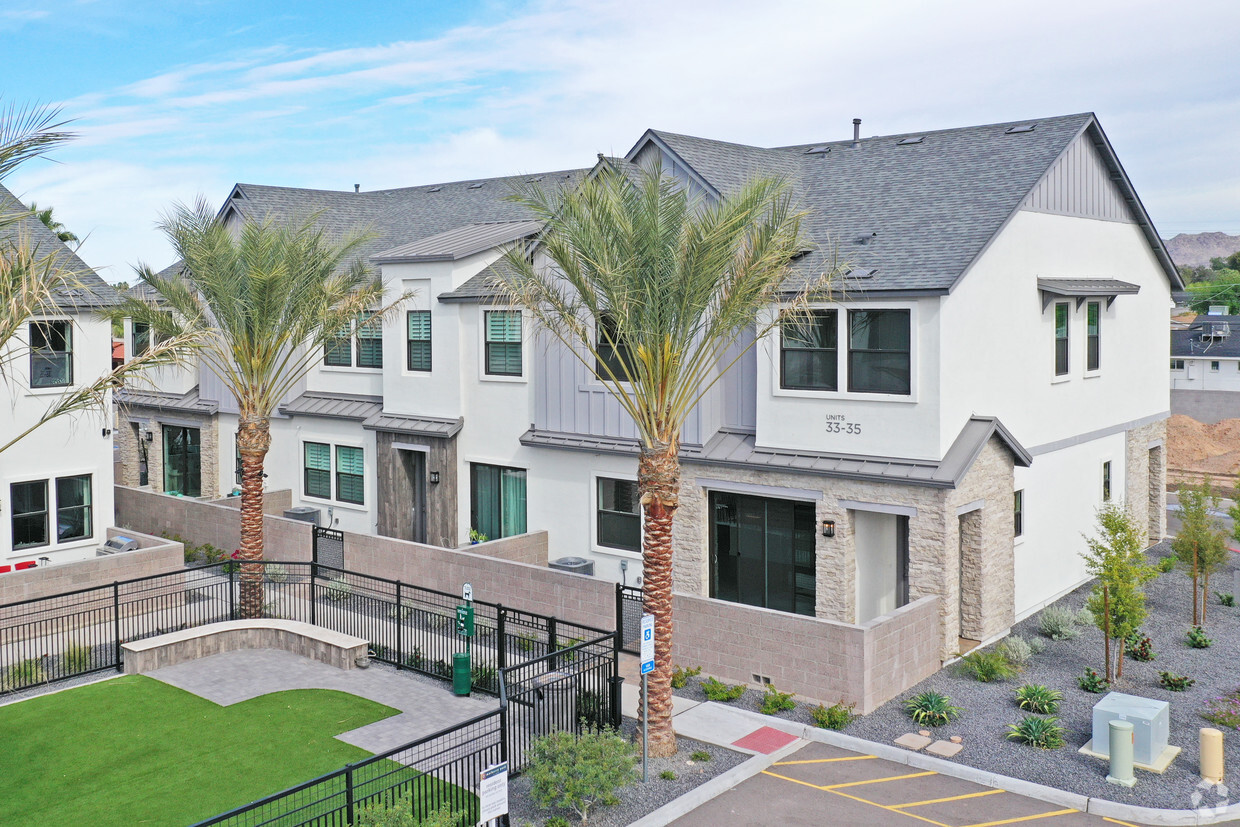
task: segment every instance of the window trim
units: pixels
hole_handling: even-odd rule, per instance
[[[1172,358],[1170,361],[1170,371],[1182,371],[1186,370],[1186,359],[1180,359]],[[1240,361],[1237,364],[1238,369],[1240,369]]]
[[[10,547],[13,552],[25,551],[26,549],[43,548],[51,545],[50,518],[51,505],[49,479],[32,479],[11,482],[9,488],[10,518]],[[42,513],[43,519],[43,541],[18,545],[16,541],[14,522],[19,517],[26,517]],[[15,486],[42,485],[43,491],[43,511],[18,512],[13,504],[17,500],[14,491]]]
[[[366,472],[365,449],[361,446],[342,444],[333,444],[333,457],[334,472],[333,479],[335,483],[335,501],[352,505],[364,506],[366,498]],[[344,472],[340,470],[340,452],[342,448],[361,452],[362,461],[362,474],[357,474],[350,472]],[[346,476],[360,478],[362,492],[361,499],[355,500],[342,497],[340,489],[340,481],[342,476]]]
[[[356,359],[356,367],[360,369],[381,370],[384,362],[383,355],[383,324],[382,319],[372,325],[369,321],[377,315],[375,311],[364,311],[354,323],[353,328],[353,342]],[[377,364],[363,364],[363,341],[378,341],[377,358]],[[363,328],[366,328],[367,335],[363,335]],[[378,335],[369,335],[375,333]]]
[[[835,323],[833,347],[807,348],[802,347],[790,348],[786,346],[785,326],[786,322],[782,317],[778,326],[779,346],[779,362],[777,367],[779,375],[779,387],[784,390],[790,390],[824,392],[838,392],[840,387],[839,377],[840,347],[840,310],[836,308],[812,308],[806,312],[813,319],[832,317]],[[829,387],[822,386],[796,385],[789,384],[787,380],[786,357],[789,352],[812,353],[829,353],[835,364],[835,379],[833,385]]]
[[[430,373],[433,369],[433,318],[430,310],[411,310],[406,313],[405,348],[406,354],[405,367],[406,371],[417,373]],[[426,320],[426,339],[412,339],[410,334],[412,322],[415,314],[424,315]],[[426,367],[413,367],[413,344],[420,344],[425,343],[426,355]]]
[[[325,443],[307,439],[302,441],[302,497],[323,500],[332,500],[333,483],[335,478],[333,472],[333,446],[329,443]],[[312,445],[321,446],[327,448],[327,469],[311,469],[307,463],[307,448]],[[326,494],[312,493],[310,489],[309,476],[311,470],[326,473]]]
[[[912,311],[898,308],[874,307],[849,308],[848,314],[847,381],[850,393],[861,393],[886,397],[890,396],[907,397],[912,395],[913,387],[913,345],[914,333]],[[888,353],[903,354],[907,357],[909,374],[907,390],[902,391],[864,390],[856,390],[854,386],[853,353]],[[908,350],[865,348],[854,348],[852,342],[852,330],[854,313],[903,313],[908,321]]]
[[[71,475],[55,477],[57,528],[56,543],[72,543],[90,540],[94,537],[93,509],[94,505],[93,498],[93,473]],[[67,506],[61,506],[59,482],[82,479],[87,480],[86,501],[83,505]],[[61,512],[70,509],[84,509],[85,517],[84,522],[85,534],[68,537],[61,537],[60,532],[60,516]]]
[[[384,325],[381,321],[377,327],[378,336],[360,336],[359,329],[364,320],[376,315],[376,311],[364,311],[358,319],[350,320],[347,324],[347,334],[343,328],[323,343],[323,356],[319,369],[337,370],[381,372],[383,367],[384,334]],[[377,339],[379,343],[378,352],[378,364],[362,365],[362,344],[363,339]],[[344,359],[340,361],[330,361],[330,356],[333,352],[339,354],[344,353]]]
[[[636,485],[636,478],[631,476],[617,476],[601,473],[593,475],[593,530],[592,534],[593,544],[596,549],[605,553],[641,556],[643,517],[642,509],[639,500],[636,512],[622,512],[607,510],[606,513],[627,516],[636,516],[638,524],[638,542],[636,548],[629,548],[621,546],[609,545],[603,542],[601,536],[602,522],[601,517],[604,512],[602,507],[600,486],[603,481],[628,483]]]
[[[1054,377],[1058,379],[1070,376],[1071,368],[1071,357],[1070,353],[1071,343],[1071,307],[1069,302],[1054,302],[1053,307],[1052,324],[1054,348]],[[1064,315],[1063,336],[1059,336],[1059,314],[1062,307]],[[1060,359],[1061,341],[1062,343],[1063,368],[1060,370]]]
[[[133,321],[131,325],[131,349],[129,354],[129,358],[135,358],[145,354],[150,350],[152,343],[152,328],[149,323]],[[141,350],[139,348],[139,334],[140,328],[144,334]]]
[[[1101,462],[1101,501],[1104,503],[1110,503],[1113,499],[1113,468],[1112,461],[1108,459]]]
[[[506,307],[493,307],[482,310],[481,331],[482,346],[480,350],[481,364],[481,379],[485,381],[525,381],[527,360],[525,350],[526,342],[525,315],[520,308]],[[490,342],[488,334],[489,330],[489,317],[493,313],[517,314],[520,321],[519,336],[517,342],[520,361],[520,371],[516,373],[490,371],[490,344],[514,344],[510,342]]]
[[[192,494],[185,491],[177,492],[184,496],[190,498],[202,497],[202,426],[182,425],[166,422],[160,422],[160,440],[163,493],[167,493],[168,474],[171,465],[169,461],[168,442],[170,429],[179,429],[183,431],[197,431],[199,451],[198,456],[198,493]],[[188,467],[184,471],[188,477]],[[185,456],[189,456],[188,451]]]
[[[1210,360],[1210,366],[1209,371],[1213,373],[1220,372],[1221,368],[1221,360]]]
[[[29,388],[40,390],[69,387],[74,384],[73,324],[71,320],[51,318],[31,320],[27,324],[27,333],[29,344],[28,366],[29,370]],[[65,351],[60,351],[47,349],[47,355],[65,357],[67,366],[65,382],[47,383],[36,382],[36,361],[40,356],[40,350],[34,346],[34,331],[36,327],[50,327],[55,325],[64,325]]]
[[[1025,518],[1027,510],[1024,495],[1025,489],[1021,488],[1014,490],[1013,514],[1014,518],[1014,539],[1018,541],[1022,539],[1025,535]]]
[[[1086,303],[1085,326],[1086,359],[1085,364],[1085,373],[1090,374],[1095,374],[1100,371],[1101,343],[1102,301],[1092,300]],[[1094,326],[1096,332],[1090,333],[1090,317],[1092,313],[1095,317]]]

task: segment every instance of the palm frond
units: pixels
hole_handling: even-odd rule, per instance
[[[75,134],[64,130],[69,121],[58,120],[61,112],[59,107],[32,105],[19,105],[13,102],[0,105],[0,180],[21,163],[45,154],[56,146],[73,138]]]

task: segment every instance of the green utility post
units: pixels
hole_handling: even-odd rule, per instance
[[[464,604],[456,607],[456,633],[465,638],[465,652],[453,654],[453,691],[455,695],[468,696],[471,692],[472,675],[471,654],[471,640],[475,632],[474,609],[472,605],[472,585],[466,582],[463,589]]]
[[[1130,721],[1112,720],[1108,722],[1109,728],[1109,748],[1110,770],[1106,778],[1107,782],[1131,788],[1137,783],[1133,772],[1134,752],[1134,729]]]

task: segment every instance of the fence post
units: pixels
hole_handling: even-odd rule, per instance
[[[116,662],[116,668],[118,672],[123,672],[121,640],[119,599],[119,582],[114,580],[113,587],[114,632],[114,654]]]
[[[403,626],[402,583],[397,580],[396,587],[396,610],[394,616],[396,627],[396,666],[397,670],[403,669]]]
[[[550,656],[548,660],[548,671],[555,671],[557,667],[557,658],[555,654],[558,649],[557,621],[555,616],[548,617],[548,655]]]
[[[355,805],[353,779],[353,764],[348,764],[345,769],[346,789],[346,807],[347,823],[351,825],[355,822]]]
[[[317,625],[317,563],[311,562],[309,567],[310,575],[310,625]]]
[[[624,623],[624,609],[623,586],[619,583],[615,583],[615,618],[616,640],[616,649],[618,652],[622,648],[623,640],[622,642]]]
[[[497,604],[496,610],[497,620],[497,668],[500,672],[507,667],[507,649],[506,626],[506,610],[502,604]]]
[[[229,616],[230,621],[236,619],[235,594],[234,585],[235,587],[234,565],[229,563],[229,607],[230,611]]]

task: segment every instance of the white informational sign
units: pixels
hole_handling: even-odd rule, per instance
[[[645,675],[653,672],[655,656],[654,635],[654,616],[650,614],[643,614],[641,620],[640,653],[641,667],[640,674]]]
[[[472,584],[466,582],[463,587],[463,600],[466,602],[471,602],[473,599],[473,595]]]
[[[509,766],[507,761],[490,766],[480,773],[478,790],[479,810],[479,820],[478,827],[485,827],[487,823],[508,813],[508,772]]]

